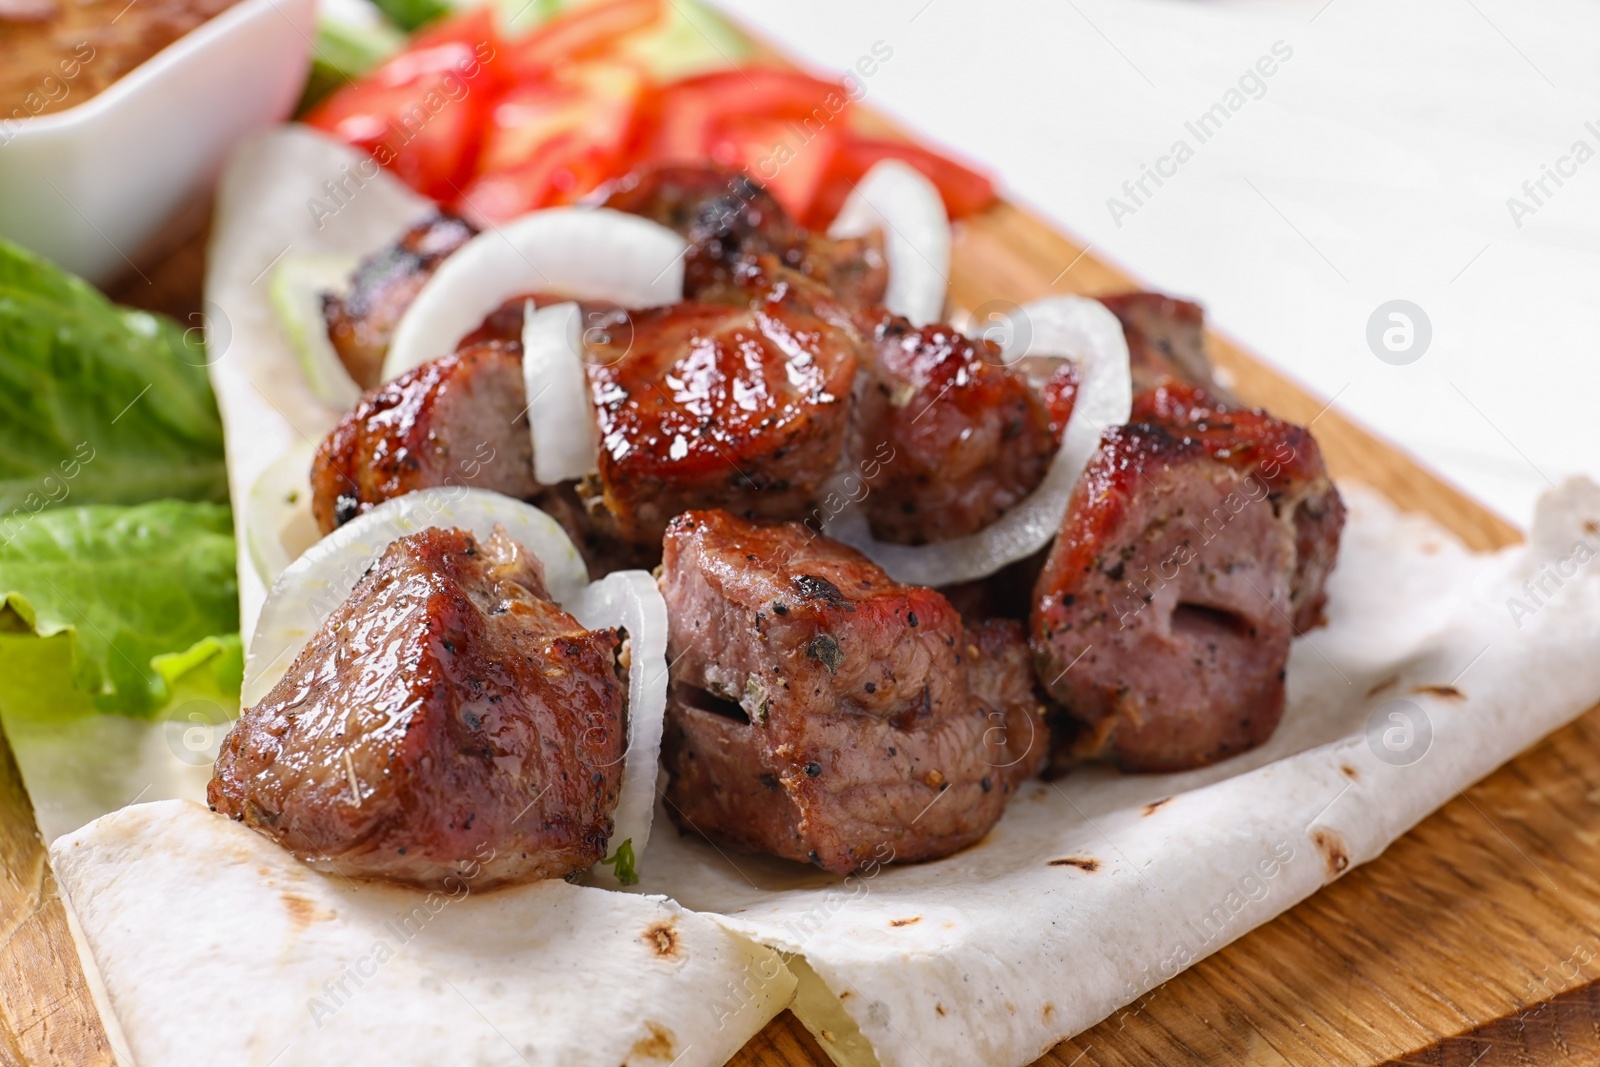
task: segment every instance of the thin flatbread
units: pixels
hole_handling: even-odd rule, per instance
[[[468,878],[435,893],[321,874],[309,869],[272,841],[191,801],[168,801],[127,807],[55,842],[51,858],[128,1049],[140,1066],[337,1067],[366,1063],[571,1067],[575,1065],[713,1067],[723,1063],[789,1001],[795,983],[774,953],[662,898],[609,892],[554,880],[478,893]],[[720,1009],[734,985],[746,992],[738,1012]]]
[[[1173,775],[1125,775],[1095,767],[1022,788],[999,825],[980,844],[938,863],[874,869],[843,879],[771,861],[735,855],[664,832],[655,837],[645,888],[721,918],[726,927],[803,958],[790,964],[802,980],[794,1011],[838,1063],[851,1066],[1023,1065],[1371,858],[1434,809],[1524,748],[1596,704],[1600,690],[1600,486],[1577,478],[1542,499],[1528,545],[1476,556],[1428,520],[1401,514],[1375,494],[1346,486],[1351,515],[1330,589],[1327,627],[1295,641],[1289,665],[1287,713],[1268,745],[1208,769]]]

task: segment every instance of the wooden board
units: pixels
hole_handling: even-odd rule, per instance
[[[1594,1029],[1595,1002],[1578,994],[1506,1022],[1492,1023],[1600,975],[1600,724],[1600,714],[1591,712],[1448,804],[1378,858],[1041,1059],[1059,1067],[1149,1064],[1292,1064],[1471,1063],[1463,1048],[1484,1052],[1483,1067],[1498,1063],[1588,1062],[1599,1042],[1573,1040],[1573,1027]],[[0,859],[9,875],[1,889],[8,941],[0,957],[0,1064],[77,1065],[110,1063],[32,826],[32,817],[8,752],[0,762]],[[1516,530],[1294,385],[1266,369],[1224,338],[1212,337],[1213,353],[1246,399],[1313,427],[1336,475],[1364,480],[1405,508],[1430,514],[1476,549],[1491,549],[1518,539]],[[1129,279],[1016,206],[1002,205],[959,229],[951,281],[953,302],[969,309],[995,299],[1019,303],[1051,292],[1098,293],[1136,287]],[[785,1012],[732,1061],[744,1067],[811,1067],[829,1062],[792,1016]],[[119,298],[180,311],[196,301],[180,281],[133,284],[118,291]],[[1462,1036],[1424,1053],[1409,1055],[1453,1034]]]

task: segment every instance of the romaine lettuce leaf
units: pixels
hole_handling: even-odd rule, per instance
[[[104,712],[138,716],[154,715],[180,692],[188,699],[208,695],[235,707],[242,662],[238,637],[235,550],[228,508],[214,504],[159,501],[130,507],[93,506],[57,508],[26,517],[9,538],[0,538],[0,706],[8,715],[59,716]]]
[[[62,504],[135,503],[160,498],[226,502],[227,492],[221,426],[205,370],[207,355],[198,325],[187,329],[167,319],[113,305],[89,285],[16,246],[0,240],[0,542],[45,509]],[[211,352],[211,358],[225,358],[226,350]]]

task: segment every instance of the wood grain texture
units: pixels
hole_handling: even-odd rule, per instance
[[[1496,1041],[1470,1032],[1542,1000],[1600,975],[1600,714],[1592,711],[1441,809],[1378,858],[1038,1061],[1053,1067],[1150,1064],[1291,1064],[1472,1063],[1455,1057],[1458,1045],[1417,1052],[1455,1034],[1478,1050]],[[5,865],[4,901],[10,938],[0,960],[0,1064],[70,1065],[110,1063],[104,1034],[94,1016],[14,764],[7,750],[0,759],[0,855]],[[1367,482],[1404,508],[1430,514],[1474,548],[1488,549],[1516,541],[1517,531],[1342,415],[1257,363],[1223,337],[1212,337],[1213,353],[1245,398],[1297,421],[1312,423],[1335,474]],[[953,303],[970,310],[993,300],[1020,303],[1053,292],[1100,294],[1136,284],[1020,208],[1002,205],[959,228],[951,280]],[[1479,1063],[1557,1063],[1595,1037],[1595,1009],[1573,1004],[1527,1015],[1560,1023],[1529,1037],[1516,1058]],[[734,1058],[739,1067],[821,1067],[828,1060],[791,1014],[784,1012]],[[182,312],[195,298],[165,276],[125,287],[118,297]],[[193,260],[174,265],[170,277],[195,273]]]
[[[68,927],[65,909],[34,819],[33,809],[8,743],[0,730],[0,1064],[67,1065],[74,1067],[110,1067],[115,1060],[93,1003]]]

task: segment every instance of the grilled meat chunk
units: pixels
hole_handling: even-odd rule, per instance
[[[1275,515],[1263,480],[1214,457],[1199,442],[1146,422],[1110,429],[1072,496],[1063,525],[1036,587],[1031,627],[1040,680],[1082,727],[1072,755],[1110,758],[1128,771],[1174,771],[1207,765],[1260,744],[1269,737],[1283,713],[1285,664],[1291,639],[1290,594],[1295,564],[1294,537]]]
[[[1204,337],[1204,313],[1200,305],[1155,292],[1130,292],[1097,297],[1121,322],[1129,348],[1134,392],[1138,393],[1166,383],[1181,383],[1206,387],[1220,399],[1231,401],[1231,397],[1215,380]]]
[[[617,632],[587,631],[549,599],[539,562],[499,531],[483,544],[461,530],[431,528],[396,541],[319,630],[265,700],[245,712],[225,741],[207,792],[211,807],[271,837],[316,869],[437,887],[453,876],[472,879],[474,888],[567,875],[595,864],[604,853],[621,778],[625,689],[617,674]]]
[[[880,539],[913,544],[962,536],[985,527],[1034,490],[1045,475],[1056,450],[1051,411],[1020,370],[1004,365],[997,348],[985,340],[973,341],[948,326],[931,325],[916,329],[899,316],[888,316],[875,329],[873,355],[852,426],[852,456],[892,455],[863,501],[874,535]]]
[[[1318,444],[1308,430],[1261,411],[1223,402],[1206,389],[1169,383],[1136,396],[1131,419],[1155,422],[1199,443],[1212,457],[1265,482],[1274,513],[1291,531],[1295,544],[1295,571],[1291,587],[1291,615],[1295,633],[1303,633],[1321,624],[1326,599],[1325,584],[1334,567],[1345,516],[1344,504],[1326,469]]]
[[[756,525],[718,511],[695,511],[675,518],[665,538],[662,583],[670,618],[669,656],[674,664],[664,759],[671,774],[668,809],[681,826],[713,840],[845,873],[873,863],[918,861],[946,856],[980,839],[997,820],[1016,785],[1036,771],[1044,747],[1037,696],[1020,628],[1001,623],[968,632],[947,599],[930,589],[900,585],[855,550],[812,534],[801,524]]]
[[[537,493],[519,350],[495,341],[468,347],[422,365],[377,388],[368,391],[319,446],[312,466],[313,515],[324,534],[385,500],[422,488],[452,484],[488,489],[526,500]]]
[[[405,310],[442,261],[478,232],[475,227],[462,218],[441,214],[417,223],[395,242],[362,260],[355,273],[348,296],[325,295],[323,309],[330,342],[352,377],[364,389],[377,385],[393,332]]]
[[[860,308],[880,304],[887,287],[887,265],[881,235],[838,241],[812,234],[792,220],[768,191],[743,173],[720,168],[677,164],[641,168],[614,184],[603,206],[646,217],[681,234],[691,245],[685,259],[685,297],[696,300],[709,290],[726,287],[744,260],[770,255],[785,267],[816,279],[843,300]]]
[[[744,307],[690,303],[632,313],[630,332],[608,344],[591,337],[588,373],[600,444],[598,471],[603,503],[624,543],[658,546],[668,521],[684,509],[722,506],[748,517],[796,518],[807,514],[822,484],[835,468],[844,443],[858,356],[854,332],[820,319],[781,285],[767,298]]]

